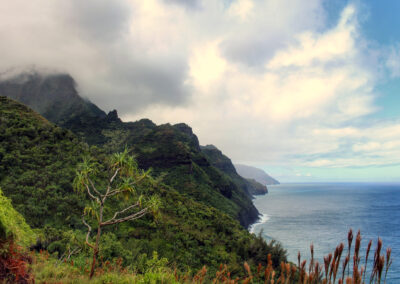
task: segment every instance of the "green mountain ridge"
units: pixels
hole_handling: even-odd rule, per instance
[[[62,127],[69,129],[90,145],[100,146],[110,153],[120,151],[127,145],[136,154],[140,167],[145,169],[152,168],[154,175],[165,174],[165,184],[198,201],[216,208],[238,220],[246,228],[258,219],[259,213],[252,202],[252,197],[245,185],[248,181],[238,176],[233,177],[212,165],[201,148],[197,137],[189,126],[183,123],[174,125],[167,124],[157,125],[147,119],[134,122],[122,122],[119,118],[116,110],[109,112],[107,115],[93,104],[80,98],[73,78],[68,75],[48,75],[31,74],[18,76],[14,79],[9,79],[0,83],[0,94],[20,101],[35,109],[46,118]],[[55,107],[58,115],[52,115]],[[37,102],[48,102],[43,105]]]
[[[24,217],[30,226],[44,230],[44,239],[37,246],[60,254],[66,249],[64,237],[68,230],[86,232],[80,217],[87,198],[72,191],[72,181],[74,177],[76,165],[85,153],[100,161],[107,156],[106,150],[96,147],[89,147],[70,131],[57,127],[27,107],[6,97],[0,97],[0,163],[1,167],[0,186],[13,205]],[[225,263],[237,271],[241,271],[243,260],[254,264],[266,262],[266,255],[270,252],[276,265],[286,256],[282,248],[267,244],[261,238],[247,232],[238,222],[219,210],[181,194],[170,186],[163,184],[156,190],[161,199],[161,217],[157,219],[147,216],[132,223],[126,223],[104,231],[104,244],[100,255],[105,259],[121,256],[127,265],[136,263],[142,259],[143,254],[150,255],[156,250],[161,257],[165,257],[182,269],[199,269],[204,265],[217,268],[220,263]],[[137,122],[148,125],[148,121]],[[165,129],[171,132],[171,125]],[[190,140],[190,136],[185,135],[186,139]],[[175,129],[182,135],[182,131]],[[172,127],[179,128],[183,126]]]

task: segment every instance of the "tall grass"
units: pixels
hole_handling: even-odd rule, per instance
[[[387,274],[392,263],[391,252],[391,248],[387,248],[386,253],[382,252],[382,240],[378,237],[373,258],[369,261],[372,244],[372,240],[368,243],[364,257],[361,256],[360,251],[362,238],[359,230],[357,234],[354,243],[354,249],[352,249],[354,236],[352,230],[350,230],[347,239],[347,251],[345,251],[345,243],[340,243],[333,252],[325,256],[323,264],[320,264],[314,257],[314,247],[312,243],[310,247],[311,257],[307,266],[307,260],[302,261],[300,252],[298,253],[297,264],[282,262],[279,269],[274,269],[272,266],[271,255],[268,255],[268,263],[266,267],[259,265],[255,268],[251,268],[247,263],[243,263],[247,276],[232,278],[226,266],[221,266],[219,270],[212,280],[212,283],[225,283],[229,284],[242,283],[288,284],[370,284],[386,283]],[[203,267],[196,276],[192,279],[191,283],[208,283],[206,275],[206,267]],[[369,268],[367,264],[371,264]]]
[[[372,284],[385,283],[392,261],[390,248],[383,250],[382,241],[379,237],[373,250],[373,242],[369,241],[364,255],[361,254],[362,237],[359,230],[354,239],[353,231],[349,230],[347,243],[341,243],[330,253],[323,258],[323,263],[319,263],[314,256],[314,246],[310,245],[311,258],[303,261],[300,252],[297,258],[297,264],[281,262],[280,267],[274,267],[271,254],[268,255],[266,265],[251,266],[246,261],[243,266],[243,273],[232,272],[227,265],[221,264],[215,274],[209,272],[206,265],[194,275],[190,273],[183,273],[167,267],[166,263],[149,266],[143,274],[122,266],[121,259],[113,262],[102,262],[94,278],[89,282],[89,271],[79,266],[87,267],[88,263],[80,265],[71,260],[60,263],[53,259],[45,251],[34,256],[33,273],[37,283],[189,283],[193,284],[214,283],[234,284],[238,283],[291,284]],[[149,262],[160,261],[156,255]]]

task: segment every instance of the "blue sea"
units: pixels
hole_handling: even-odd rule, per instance
[[[311,184],[285,184],[268,186],[269,191],[267,195],[257,197],[254,202],[262,216],[259,222],[253,225],[250,230],[257,234],[262,232],[263,237],[269,240],[274,239],[280,242],[287,250],[289,260],[297,264],[297,255],[300,250],[303,259],[310,259],[310,244],[313,243],[316,257],[323,264],[323,257],[333,251],[340,242],[344,242],[347,248],[347,233],[351,227],[355,235],[360,229],[362,237],[362,246],[364,250],[369,240],[373,240],[373,250],[378,237],[382,239],[385,254],[387,247],[392,247],[393,264],[388,274],[388,283],[400,283],[400,184],[356,183],[337,183],[321,184],[313,183]],[[371,250],[369,263],[372,263],[373,251]]]

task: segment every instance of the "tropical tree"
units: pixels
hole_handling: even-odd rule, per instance
[[[78,168],[74,182],[74,187],[77,192],[86,193],[91,200],[91,203],[85,207],[82,217],[82,221],[88,230],[86,236],[86,243],[93,251],[93,257],[90,274],[90,278],[92,278],[95,270],[96,261],[99,251],[99,247],[102,230],[105,227],[133,220],[138,219],[149,213],[156,214],[160,201],[157,195],[152,193],[157,185],[157,181],[150,176],[150,172],[139,169],[136,160],[129,153],[126,148],[123,152],[114,154],[103,163],[99,163],[89,158],[85,158]],[[90,243],[90,237],[92,230],[92,225],[97,232],[94,243]],[[92,221],[87,221],[85,217],[89,217]]]

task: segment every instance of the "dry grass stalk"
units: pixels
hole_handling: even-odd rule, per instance
[[[242,278],[231,279],[231,275],[226,265],[220,265],[219,271],[217,271],[212,283],[236,284],[243,283],[285,284],[354,284],[365,284],[366,273],[368,261],[368,257],[372,246],[372,241],[368,243],[365,259],[365,265],[360,267],[361,235],[359,230],[355,239],[354,250],[351,251],[353,236],[352,230],[350,230],[348,236],[348,247],[349,251],[343,261],[341,259],[345,245],[342,243],[337,246],[334,252],[325,256],[323,266],[314,259],[314,246],[310,245],[311,255],[310,263],[308,269],[306,260],[301,261],[301,254],[299,253],[297,258],[298,264],[297,265],[282,262],[279,267],[279,271],[274,270],[272,263],[271,255],[267,255],[267,263],[266,268],[259,264],[253,268],[245,261],[244,268],[246,272],[247,276]],[[392,263],[390,247],[386,251],[386,255],[382,254],[382,240],[378,238],[369,283],[381,283],[382,277],[385,284],[388,272]],[[207,283],[207,270],[204,266],[196,275],[193,279],[192,283]],[[338,274],[341,267],[341,275]],[[352,264],[349,262],[352,258]],[[349,272],[352,268],[352,273]]]

